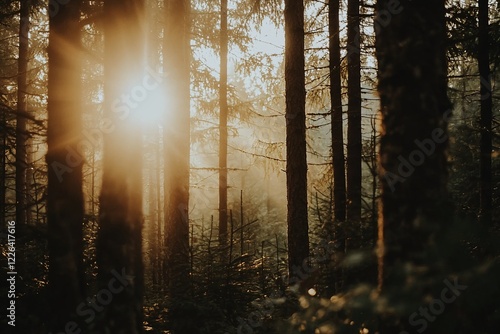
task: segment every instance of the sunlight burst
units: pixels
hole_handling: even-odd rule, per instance
[[[168,108],[168,99],[164,90],[160,89],[156,89],[148,94],[147,98],[142,102],[140,104],[135,113],[135,117],[144,125],[149,125],[160,124],[164,121],[164,116]]]
[[[130,89],[128,94],[123,94],[121,97],[122,102],[131,109],[132,113],[131,119],[134,123],[138,122],[143,125],[148,125],[161,124],[169,107],[169,99],[168,99],[163,77],[148,68],[145,74],[141,80],[135,80],[136,84]]]

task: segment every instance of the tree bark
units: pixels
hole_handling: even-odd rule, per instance
[[[83,247],[82,229],[84,210],[84,200],[82,188],[82,171],[83,159],[78,152],[82,132],[81,79],[80,30],[79,25],[81,1],[76,0],[60,6],[58,14],[50,17],[49,22],[48,71],[48,122],[47,137],[48,151],[46,157],[48,168],[48,193],[47,204],[49,251],[49,298],[51,318],[49,322],[50,330],[55,333],[64,332],[69,321],[76,321],[75,316],[77,305],[83,300],[84,290]]]
[[[480,142],[480,220],[484,226],[489,226],[492,221],[492,160],[491,156],[492,150],[492,94],[489,58],[489,41],[488,4],[488,0],[479,0],[479,46],[478,63],[480,78],[480,94],[481,98],[480,121],[480,129],[481,133]]]
[[[339,21],[339,7],[340,1],[333,0],[329,2],[329,45],[330,61],[329,65],[330,75],[331,122],[332,140],[333,183],[334,188],[333,192],[334,198],[334,216],[336,221],[340,222],[344,222],[346,217],[346,189],[345,166],[342,109],[341,82],[341,67]]]
[[[361,130],[361,81],[360,72],[361,68],[360,63],[360,31],[359,0],[348,0],[347,48],[348,84],[348,123],[347,164],[347,215],[346,238],[346,249],[356,247],[354,238],[354,234],[358,229],[361,217],[361,183],[362,179],[361,160],[362,149]]]
[[[169,271],[169,290],[172,297],[185,297],[189,287],[190,273],[189,240],[189,218],[188,214],[189,202],[190,143],[190,2],[186,0],[169,0],[166,14],[167,20],[164,49],[165,68],[164,72],[170,74],[168,96],[172,103],[169,115],[165,121],[165,131],[164,143],[166,152],[165,163],[169,167],[165,169],[165,178],[168,179],[165,199],[167,200],[165,216],[165,222],[167,270]]]
[[[447,79],[445,9],[444,0],[429,0],[415,1],[402,1],[399,12],[393,15],[389,26],[376,28],[376,54],[379,66],[379,76],[378,91],[381,99],[382,129],[379,157],[381,168],[380,181],[382,189],[378,247],[379,265],[379,287],[390,276],[392,267],[404,263],[422,264],[430,239],[441,231],[449,219],[446,185],[447,181],[447,156],[446,151],[448,144],[447,124],[451,113],[451,105],[447,95]],[[377,7],[378,14],[387,10],[391,0],[379,0]]]
[[[105,73],[104,96],[104,116],[112,125],[112,131],[104,138],[103,171],[100,204],[99,230],[96,244],[98,271],[98,282],[101,289],[108,289],[109,282],[117,282],[117,276],[123,277],[119,281],[123,288],[121,292],[116,293],[100,315],[100,323],[98,327],[101,332],[122,333],[142,333],[142,304],[143,282],[142,245],[142,228],[143,224],[142,209],[142,138],[141,131],[133,117],[137,110],[123,100],[124,94],[134,97],[134,93],[144,76],[144,41],[143,20],[144,2],[140,0],[105,0],[104,5],[104,33],[105,39],[104,62]]]
[[[340,1],[330,0],[329,5],[329,47],[330,61],[329,65],[330,75],[331,124],[332,142],[333,187],[334,231],[334,239],[340,242],[340,249],[342,253],[345,249],[346,190],[346,183],[343,126],[342,106],[341,67],[339,11]],[[335,272],[332,272],[329,284],[332,288],[327,292],[332,294],[340,288],[342,271],[338,262],[335,266]]]
[[[288,261],[290,278],[296,276],[298,271],[309,259],[308,213],[307,194],[307,169],[306,146],[305,103],[306,93],[305,89],[304,56],[304,5],[302,0],[285,0],[285,78],[286,100],[286,162],[287,184],[287,214],[288,236]]]

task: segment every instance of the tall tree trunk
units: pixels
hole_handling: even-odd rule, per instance
[[[81,83],[80,29],[79,25],[81,1],[76,0],[60,6],[58,14],[49,18],[48,75],[48,122],[47,137],[48,151],[46,157],[48,168],[48,191],[47,206],[49,249],[49,292],[51,315],[50,330],[57,333],[66,331],[66,324],[75,319],[76,306],[83,300],[84,290],[83,247],[82,229],[84,209],[84,200],[82,186],[82,170],[83,160],[77,153],[76,156],[69,152],[77,152],[80,141],[82,128]]]
[[[105,0],[104,5],[104,32],[105,40],[104,63],[105,74],[104,95],[104,113],[106,118],[112,125],[112,132],[104,137],[103,170],[100,204],[99,230],[96,244],[99,286],[106,290],[113,281],[115,287],[121,285],[122,290],[113,295],[111,302],[105,308],[100,318],[101,322],[98,327],[101,332],[122,333],[138,333],[142,331],[142,303],[143,281],[142,246],[142,228],[143,224],[142,209],[142,139],[141,130],[134,121],[130,104],[125,104],[122,99],[123,94],[133,96],[136,89],[142,82],[144,75],[144,25],[143,18],[144,4],[143,0]]]
[[[361,93],[360,72],[361,68],[360,63],[360,29],[359,0],[348,0],[347,51],[348,77],[348,124],[347,165],[347,225],[346,246],[348,250],[356,246],[356,242],[354,239],[354,234],[358,229],[361,217],[361,183],[362,179],[361,164],[362,143],[361,136]]]
[[[339,19],[339,7],[340,1],[336,0],[329,1],[329,45],[330,61],[329,65],[330,73],[330,88],[331,110],[332,153],[333,171],[333,184],[334,188],[333,192],[334,200],[334,216],[336,221],[341,222],[345,221],[346,213],[346,193],[345,164],[343,134],[342,105],[341,86],[341,69],[340,46]]]
[[[26,223],[27,200],[26,185],[27,181],[26,177],[27,165],[27,111],[27,77],[28,57],[29,39],[28,35],[30,22],[29,20],[30,0],[20,1],[19,48],[17,86],[17,105],[16,128],[16,171],[15,176],[16,186],[16,220],[18,224],[22,224]]]
[[[169,166],[165,169],[168,186],[165,197],[167,201],[165,216],[165,222],[167,270],[169,271],[169,284],[171,297],[178,297],[185,296],[189,287],[190,272],[189,241],[189,218],[188,214],[189,198],[190,148],[190,2],[186,0],[167,0],[166,25],[164,50],[165,68],[164,72],[170,74],[170,89],[168,93],[172,103],[169,116],[165,121],[165,134],[164,143],[166,152],[165,163]]]
[[[447,202],[447,158],[446,151],[448,144],[447,126],[451,111],[451,105],[447,95],[447,80],[445,10],[444,0],[428,0],[416,1],[406,0],[401,2],[401,12],[392,16],[390,26],[376,29],[376,52],[379,68],[379,78],[378,91],[381,99],[382,125],[379,158],[381,169],[380,181],[382,190],[381,199],[381,213],[379,219],[379,286],[391,273],[391,268],[400,263],[410,262],[416,265],[422,264],[424,254],[432,237],[439,233],[447,223],[450,215]],[[386,11],[391,5],[391,0],[378,0],[377,12]]]
[[[286,100],[286,136],[287,210],[288,240],[288,255],[289,277],[297,276],[297,271],[309,257],[308,215],[307,194],[307,169],[306,146],[305,103],[306,94],[305,90],[304,55],[304,5],[302,0],[285,0],[285,78]]]
[[[372,177],[371,202],[371,223],[372,233],[370,237],[370,243],[374,246],[376,246],[378,235],[377,227],[378,221],[378,196],[377,198],[378,190],[378,175],[377,152],[377,146],[378,142],[377,137],[377,119],[375,115],[371,119],[372,134],[371,139],[371,147],[370,158],[371,162],[370,167],[370,172]]]
[[[227,17],[228,8],[227,7],[227,0],[221,0],[221,19],[220,42],[220,76],[219,99],[220,108],[219,129],[220,138],[219,141],[219,244],[224,247],[227,242],[227,225],[228,221],[227,206],[227,150],[228,138],[227,121],[228,113],[227,90],[227,78],[228,44]]]
[[[342,104],[341,69],[340,42],[339,14],[340,0],[329,0],[329,45],[330,61],[329,65],[330,75],[331,122],[332,144],[333,184],[333,203],[335,228],[334,233],[335,239],[341,243],[340,250],[345,251],[345,238],[346,200],[346,187],[345,164],[344,148],[343,129]],[[328,292],[332,294],[336,291],[333,287],[340,287],[342,272],[339,264],[337,264],[334,273],[332,273],[329,284],[332,288]]]
[[[158,277],[159,271],[157,267],[157,262],[159,245],[157,243],[157,224],[161,225],[157,218],[156,212],[157,206],[156,199],[156,189],[155,185],[157,181],[155,177],[156,175],[156,169],[155,162],[152,158],[149,163],[149,181],[148,192],[149,196],[148,203],[148,210],[149,218],[148,231],[150,263],[150,270],[152,279],[152,283],[155,288],[159,282]],[[152,146],[151,152],[154,157],[155,150],[154,146]]]
[[[161,142],[162,130],[161,128],[158,128],[155,135],[156,149],[156,159],[155,163],[156,167],[155,171],[156,175],[156,188],[157,218],[157,247],[158,245],[157,256],[158,282],[160,284],[164,283],[164,273],[162,269],[163,244],[162,243],[162,226],[161,222],[165,222],[162,219],[162,209],[164,205],[161,194],[161,182],[162,152]]]
[[[492,97],[491,80],[489,62],[489,37],[488,33],[489,29],[488,14],[488,0],[479,0],[479,47],[478,62],[480,77],[480,86],[481,106],[480,129],[481,133],[480,142],[480,219],[484,226],[490,225],[492,220],[492,161],[491,157],[492,149]]]

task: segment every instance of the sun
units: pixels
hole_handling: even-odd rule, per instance
[[[132,113],[131,121],[145,126],[151,126],[157,124],[161,124],[165,119],[169,106],[170,99],[169,99],[164,78],[151,70],[148,70],[141,80],[135,80],[135,84],[128,90],[128,94],[124,94],[121,98],[126,105],[131,109]]]
[[[166,91],[162,89],[156,89],[158,90],[151,91],[143,102],[142,101],[137,109],[137,113],[136,117],[142,124],[147,126],[149,125],[162,124],[169,107],[169,100]]]

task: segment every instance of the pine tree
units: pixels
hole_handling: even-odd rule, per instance
[[[408,262],[415,264],[423,264],[423,259],[431,238],[441,231],[449,219],[447,199],[447,158],[446,151],[448,144],[447,125],[451,112],[451,106],[447,94],[447,64],[445,54],[446,37],[444,0],[407,1],[401,1],[402,11],[392,16],[390,24],[385,27],[379,27],[376,32],[376,53],[379,66],[379,77],[378,90],[381,100],[382,126],[379,159],[381,165],[382,207],[379,231],[379,285],[391,274],[391,270],[397,263]],[[387,9],[391,0],[380,0],[377,6],[378,13]]]
[[[328,21],[329,33],[329,48],[330,60],[329,64],[330,78],[331,123],[332,153],[333,177],[333,207],[335,227],[334,232],[335,238],[340,244],[339,250],[344,251],[346,245],[345,241],[346,197],[346,179],[343,130],[342,103],[341,67],[339,13],[340,1],[331,0],[329,3]],[[334,276],[335,282],[329,282],[333,286],[340,286],[341,269],[337,268],[337,272]],[[334,292],[333,288],[330,293]]]
[[[164,72],[169,74],[170,89],[167,93],[172,101],[168,117],[165,121],[165,134],[164,138],[165,152],[165,171],[166,187],[165,198],[166,202],[165,223],[165,244],[170,291],[172,296],[185,296],[187,291],[189,279],[189,217],[188,213],[189,197],[190,145],[190,2],[186,0],[168,0],[166,8],[166,19],[164,54]]]
[[[361,218],[361,184],[362,178],[361,161],[362,151],[361,128],[361,94],[360,35],[360,29],[359,0],[349,0],[347,12],[347,56],[348,78],[348,117],[347,150],[347,225],[346,245],[347,249],[352,248],[356,243],[353,239]],[[352,241],[354,245],[348,245]]]
[[[492,218],[492,193],[493,189],[492,178],[492,121],[493,117],[492,110],[492,92],[489,57],[489,33],[488,10],[488,0],[479,0],[479,42],[478,63],[480,79],[481,112],[480,121],[480,130],[481,134],[480,141],[480,218],[483,225],[487,226],[491,224]]]
[[[144,75],[144,49],[143,20],[144,2],[140,0],[105,0],[104,5],[104,35],[105,39],[104,60],[105,77],[104,90],[104,117],[112,127],[112,131],[104,137],[104,148],[102,185],[100,197],[100,214],[98,235],[96,244],[98,271],[98,281],[100,288],[107,289],[109,282],[119,280],[124,289],[116,294],[100,316],[98,328],[101,332],[124,333],[138,333],[142,331],[142,304],[143,282],[142,247],[142,227],[143,223],[142,210],[142,139],[141,130],[134,121],[133,109],[121,101],[123,94],[132,95],[138,82]]]
[[[288,232],[288,261],[290,277],[294,275],[295,271],[303,265],[304,261],[308,261],[309,253],[308,218],[307,189],[306,131],[305,118],[305,102],[304,43],[304,5],[302,0],[286,0],[284,13],[285,17],[285,74],[286,108],[286,146],[287,200],[288,212],[287,216]]]
[[[340,1],[332,1],[329,2],[329,45],[330,61],[329,65],[330,73],[330,89],[331,111],[332,153],[334,179],[333,184],[334,188],[333,192],[334,200],[334,216],[336,221],[341,222],[345,221],[346,213],[346,201],[345,166],[343,131],[341,83],[341,69],[340,46],[339,11],[339,7]]]
[[[77,152],[80,143],[82,126],[81,121],[82,110],[81,105],[81,96],[80,29],[79,22],[81,1],[76,0],[60,6],[58,14],[50,17],[48,57],[49,68],[48,85],[48,122],[47,137],[48,151],[46,157],[48,168],[48,189],[47,206],[49,249],[49,293],[51,321],[49,321],[51,332],[66,332],[66,324],[73,320],[77,305],[83,300],[84,291],[83,250],[82,229],[84,209],[82,186],[82,170],[83,160]]]

